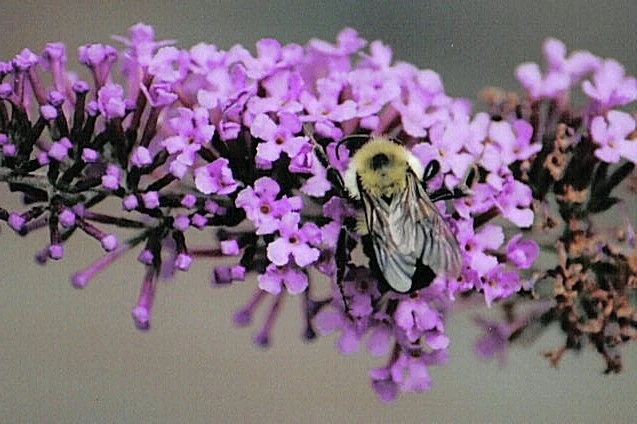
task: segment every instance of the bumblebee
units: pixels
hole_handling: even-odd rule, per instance
[[[376,263],[386,282],[392,290],[402,293],[406,293],[428,285],[435,276],[443,274],[455,278],[461,273],[462,257],[458,243],[451,230],[427,193],[424,186],[425,182],[437,173],[440,164],[433,162],[425,169],[417,157],[403,146],[385,138],[372,138],[353,155],[344,176],[344,185],[349,195],[363,204],[365,229],[373,247]],[[452,193],[443,189],[435,198],[454,197]]]
[[[434,204],[435,201],[461,197],[467,194],[466,183],[452,191],[445,188],[440,189],[429,195],[425,188],[426,182],[438,173],[440,166],[437,161],[431,161],[425,168],[418,158],[398,142],[385,137],[351,136],[339,141],[339,147],[349,141],[355,140],[362,144],[352,155],[348,166],[343,175],[330,166],[329,161],[322,147],[310,134],[317,158],[327,168],[327,177],[335,188],[343,192],[355,203],[362,204],[364,219],[358,230],[362,237],[364,253],[370,258],[370,268],[380,277],[381,291],[391,290],[401,293],[408,293],[428,286],[437,275],[458,276],[462,269],[462,255],[457,241],[450,228]],[[343,295],[342,284],[348,259],[347,248],[347,232],[342,230],[336,253],[337,273],[337,283]]]

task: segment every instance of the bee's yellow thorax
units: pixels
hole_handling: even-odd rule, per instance
[[[396,194],[403,192],[406,188],[406,174],[408,170],[407,153],[405,148],[386,139],[373,139],[358,150],[352,159],[352,164],[356,172],[360,179],[363,190],[371,196],[378,197],[391,197]]]

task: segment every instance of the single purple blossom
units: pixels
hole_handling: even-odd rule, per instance
[[[319,228],[313,223],[309,222],[299,227],[300,217],[299,213],[289,212],[283,216],[278,229],[280,236],[268,245],[267,252],[268,259],[277,265],[282,266],[288,264],[290,255],[294,258],[294,262],[300,267],[304,267],[314,262],[319,258],[320,252],[317,248],[311,246],[319,243],[321,235]]]
[[[303,206],[301,198],[296,196],[289,198],[286,195],[279,199],[276,198],[280,190],[279,185],[271,177],[263,177],[256,180],[254,184],[254,188],[248,186],[239,193],[236,200],[236,205],[244,209],[248,218],[256,228],[256,235],[269,234],[275,232],[278,228],[281,217],[288,212],[300,210]]]
[[[294,158],[300,151],[304,145],[308,144],[308,137],[304,136],[295,136],[295,134],[301,131],[302,124],[296,115],[284,112],[280,112],[277,116],[279,121],[278,125],[270,118],[265,114],[260,114],[256,116],[250,128],[252,135],[265,141],[257,146],[257,156],[262,159],[269,162],[273,162],[279,159],[281,153],[285,152],[290,158]]]
[[[611,59],[608,59],[603,61],[599,69],[593,75],[592,82],[587,80],[582,83],[582,89],[587,96],[596,101],[605,108],[609,109],[616,106],[623,106],[637,99],[637,79],[633,77],[626,77],[624,67],[616,61]]]
[[[232,174],[232,170],[228,167],[229,161],[224,158],[220,158],[207,165],[199,167],[194,170],[195,184],[198,190],[204,194],[217,194],[221,195],[233,193],[237,189],[238,185]]]
[[[504,271],[504,265],[500,264],[493,268],[481,279],[480,283],[475,285],[478,289],[483,291],[486,303],[488,307],[491,307],[494,300],[505,299],[520,290],[521,284],[518,273],[514,271]]]
[[[539,254],[539,247],[535,241],[531,240],[521,240],[523,234],[517,234],[509,240],[506,246],[506,255],[508,260],[515,266],[520,269],[529,269]]]
[[[611,110],[606,115],[606,119],[602,116],[597,116],[591,121],[590,130],[591,137],[598,147],[595,151],[595,155],[601,160],[608,163],[618,163],[621,157],[625,158],[637,164],[637,141],[630,138],[632,133],[636,127],[635,119],[627,113],[620,111]]]
[[[504,241],[504,234],[501,227],[491,224],[485,225],[478,230],[478,232],[474,232],[472,220],[463,220],[456,223],[458,231],[457,238],[466,263],[481,276],[486,274],[498,264],[497,258],[486,251],[491,250],[495,251],[501,246]]]
[[[298,294],[304,292],[308,285],[307,275],[304,272],[297,268],[289,265],[287,266],[278,266],[275,264],[269,264],[265,273],[261,274],[257,277],[259,288],[273,295],[278,295],[284,286],[290,294]]]

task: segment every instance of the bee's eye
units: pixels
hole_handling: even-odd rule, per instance
[[[389,160],[388,156],[382,153],[381,153],[374,155],[371,160],[371,165],[372,169],[377,170],[388,165],[389,164]]]

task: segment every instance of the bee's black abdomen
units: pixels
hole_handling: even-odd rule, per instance
[[[382,168],[388,165],[389,164],[389,160],[388,156],[383,153],[379,153],[379,154],[374,155],[371,160],[371,165],[372,169],[377,170]]]
[[[409,292],[415,291],[429,286],[432,282],[435,279],[436,275],[430,267],[419,262],[418,262],[416,266],[416,270],[412,278],[412,285]]]

